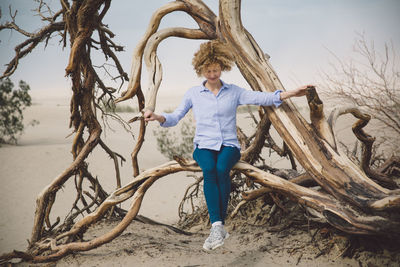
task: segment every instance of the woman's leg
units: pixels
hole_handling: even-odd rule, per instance
[[[240,151],[237,147],[223,146],[222,147],[218,154],[216,166],[217,174],[217,182],[220,195],[220,216],[223,223],[225,219],[227,211],[228,203],[231,190],[231,183],[230,172],[233,166],[239,161],[240,157]]]
[[[208,209],[210,219],[211,223],[218,221],[222,221],[221,213],[220,198],[220,192],[218,188],[217,179],[217,171],[216,167],[217,159],[217,151],[206,149],[202,149],[196,148],[193,154],[193,157],[203,171],[204,182],[203,188]]]

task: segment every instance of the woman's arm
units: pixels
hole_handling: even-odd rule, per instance
[[[174,126],[182,119],[192,106],[191,97],[191,92],[190,90],[185,93],[185,94],[179,106],[171,113],[165,113],[165,112],[160,115],[157,114],[150,110],[146,110],[144,114],[145,121],[158,121],[162,127],[169,127]]]
[[[280,95],[280,99],[283,100],[287,99],[291,97],[298,97],[306,95],[307,90],[309,87],[313,87],[315,85],[305,85],[290,91],[281,92]]]
[[[240,105],[249,104],[265,106],[270,106],[274,105],[277,107],[281,105],[282,101],[291,97],[297,96],[304,96],[306,93],[308,88],[314,85],[305,85],[296,89],[289,91],[284,92],[280,90],[276,90],[275,92],[261,92],[249,90],[244,89],[239,87],[239,97],[238,104]]]

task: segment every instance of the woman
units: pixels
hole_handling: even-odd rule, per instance
[[[225,240],[229,235],[224,228],[224,222],[226,215],[231,186],[230,171],[240,158],[240,148],[236,133],[236,110],[239,105],[250,104],[268,106],[274,105],[278,107],[284,99],[294,96],[301,96],[305,95],[308,84],[292,91],[285,92],[278,90],[273,93],[259,92],[247,90],[232,84],[227,84],[220,79],[222,71],[229,71],[233,63],[233,58],[230,52],[221,42],[214,40],[201,45],[199,51],[195,53],[192,63],[198,76],[204,76],[205,80],[200,86],[196,86],[188,90],[178,108],[172,113],[163,113],[159,115],[149,110],[145,111],[144,116],[146,121],[158,121],[162,127],[175,126],[192,107],[196,125],[196,133],[194,139],[194,148],[193,157],[203,171],[204,183],[204,192],[210,219],[212,225],[209,237],[205,241],[203,246],[204,250],[212,250],[223,245]]]

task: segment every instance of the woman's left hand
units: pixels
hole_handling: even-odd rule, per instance
[[[283,100],[292,97],[298,97],[306,95],[308,89],[312,87],[316,87],[313,85],[305,85],[300,87],[299,87],[293,90],[284,92],[281,92],[280,95],[281,100]]]
[[[310,87],[316,87],[313,85],[306,85],[302,86],[293,90],[293,95],[291,96],[295,96],[298,97],[306,95],[307,91]]]

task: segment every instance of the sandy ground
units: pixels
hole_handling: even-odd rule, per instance
[[[375,253],[365,252],[359,253],[353,258],[342,258],[341,255],[346,246],[340,246],[340,241],[336,240],[337,244],[328,253],[321,253],[322,247],[318,247],[312,239],[312,235],[316,231],[307,232],[299,230],[288,230],[277,233],[265,232],[265,228],[247,225],[239,229],[232,229],[231,225],[226,226],[231,235],[225,242],[224,246],[210,252],[204,251],[201,247],[208,234],[206,230],[193,231],[191,235],[179,234],[163,226],[156,226],[133,221],[127,229],[118,237],[111,242],[93,250],[68,256],[55,263],[51,263],[44,266],[68,267],[77,266],[183,266],[189,267],[200,266],[289,266],[316,267],[343,266],[366,267],[398,266],[399,256],[395,257],[386,251]],[[92,226],[85,236],[91,238],[104,234],[118,223],[108,221]],[[17,266],[43,266],[41,265],[20,264]]]
[[[91,251],[71,255],[50,266],[238,266],[395,266],[390,256],[383,254],[373,260],[345,259],[339,257],[340,247],[329,254],[316,257],[318,250],[312,245],[310,233],[300,232],[298,234],[270,233],[264,229],[250,226],[242,229],[233,229],[228,225],[231,236],[223,247],[210,253],[202,251],[202,245],[208,233],[204,227],[195,231],[189,236],[176,233],[165,227],[133,222],[123,234],[111,242]],[[68,127],[69,113],[68,97],[57,97],[49,95],[44,92],[32,91],[34,105],[25,111],[25,122],[37,119],[41,123],[34,127],[27,127],[17,146],[6,145],[0,148],[0,173],[2,193],[0,197],[0,254],[13,249],[25,250],[30,234],[34,213],[35,199],[39,192],[71,163],[70,147],[72,142],[71,131]],[[148,190],[139,213],[162,223],[173,224],[178,221],[177,208],[186,186],[194,181],[184,173],[178,173],[159,180]],[[110,121],[113,130],[107,130],[103,138],[110,148],[124,156],[128,160],[121,169],[122,184],[128,183],[132,177],[132,170],[129,160],[134,143],[132,136],[124,131],[117,123]],[[100,149],[96,149],[89,157],[89,168],[97,175],[108,192],[112,191],[116,185],[113,163]],[[142,170],[164,163],[168,160],[157,151],[153,131],[158,125],[150,124],[139,161]],[[64,216],[68,211],[75,196],[73,181],[69,181],[58,196],[53,209],[52,222],[58,216]],[[115,226],[116,222],[102,222],[90,227],[85,239],[101,235]],[[180,99],[172,98],[164,103],[173,106]],[[280,162],[272,158],[270,164],[280,168]],[[133,114],[122,114],[127,120]],[[160,103],[160,110],[169,107]],[[128,200],[122,207],[127,208],[130,204]],[[341,134],[348,135],[344,127]],[[252,123],[245,123],[249,128]]]

